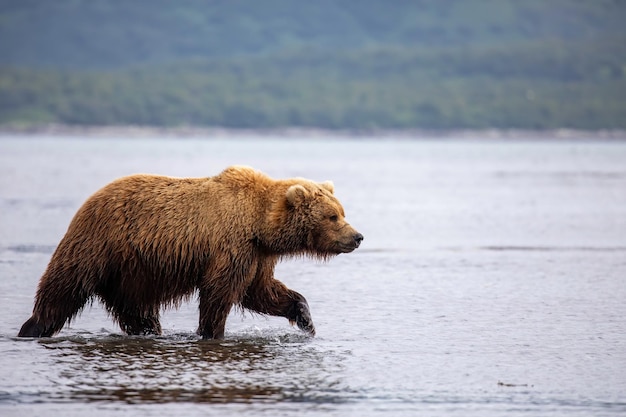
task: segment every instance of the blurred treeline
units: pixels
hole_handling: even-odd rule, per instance
[[[0,123],[18,125],[53,123],[97,125],[131,124],[169,126],[281,127],[286,126],[362,129],[389,128],[576,128],[585,129],[626,128],[626,2],[619,0],[413,0],[263,0],[193,1],[141,0],[114,1],[98,0],[0,0]]]

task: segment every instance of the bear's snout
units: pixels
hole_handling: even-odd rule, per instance
[[[359,247],[361,242],[363,241],[364,237],[361,233],[356,233],[353,237],[353,238],[355,242],[356,247]]]
[[[348,253],[353,251],[359,247],[364,238],[362,234],[355,231],[355,232],[346,236],[342,239],[336,242],[336,249],[337,253]]]

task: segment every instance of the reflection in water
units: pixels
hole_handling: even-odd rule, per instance
[[[119,401],[127,403],[164,403],[171,402],[226,403],[275,402],[281,401],[333,403],[347,401],[353,396],[341,381],[341,354],[319,351],[309,339],[304,336],[291,334],[242,340],[202,341],[191,335],[182,335],[154,338],[143,337],[109,336],[98,338],[67,338],[47,339],[40,342],[45,348],[53,351],[51,359],[63,367],[55,382],[56,391],[38,394],[52,401]]]

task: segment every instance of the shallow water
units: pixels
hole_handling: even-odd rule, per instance
[[[0,322],[0,415],[134,415],[229,415],[376,416],[625,415],[626,409],[626,143],[582,141],[421,140],[363,140],[336,138],[302,140],[247,137],[198,139],[94,139],[4,137],[0,139],[0,299],[4,318]],[[184,177],[214,175],[230,163],[251,165],[275,177],[303,176],[322,181],[332,178],[349,220],[366,238],[359,250],[323,263],[306,259],[286,260],[276,269],[278,278],[307,297],[319,335],[311,340],[283,320],[234,311],[228,319],[225,341],[200,341],[194,332],[198,320],[196,299],[162,315],[162,337],[131,337],[123,335],[96,302],[56,337],[35,341],[14,337],[30,313],[38,280],[77,208],[95,190],[119,176],[143,171]]]

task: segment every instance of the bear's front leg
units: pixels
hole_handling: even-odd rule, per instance
[[[232,307],[232,303],[228,301],[213,298],[208,294],[204,294],[201,290],[200,297],[200,313],[199,326],[197,332],[204,339],[222,339],[224,336],[226,320],[229,313]]]
[[[313,323],[308,304],[304,296],[295,291],[288,289],[284,284],[277,280],[270,278],[259,276],[247,290],[241,304],[245,308],[264,314],[286,317],[292,324],[296,324],[300,329],[312,336],[315,336],[315,327]]]
[[[286,315],[291,324],[295,324],[303,331],[313,336],[315,335],[315,328],[312,319],[307,301],[301,294],[290,290],[295,300],[291,305]]]

